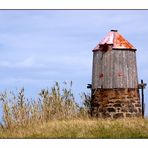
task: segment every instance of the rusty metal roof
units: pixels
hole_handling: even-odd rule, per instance
[[[103,40],[93,49],[93,51],[98,50],[99,50],[100,46],[103,45],[112,45],[112,48],[119,49],[134,49],[135,51],[135,47],[128,42],[123,36],[119,34],[117,30],[111,30]]]

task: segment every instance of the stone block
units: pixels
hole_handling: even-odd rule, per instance
[[[115,101],[116,104],[121,104],[123,102],[120,100]]]
[[[120,102],[120,104],[118,103],[117,103],[112,106],[117,107],[121,107],[122,106]]]
[[[142,106],[138,103],[139,104],[135,104],[135,107],[140,107]]]
[[[132,117],[132,114],[128,113],[127,112],[126,117]]]
[[[110,118],[111,116],[111,114],[105,112],[105,113],[102,114],[102,117],[105,118]]]
[[[121,112],[128,112],[128,109],[124,107],[122,109],[121,107]]]
[[[113,108],[107,108],[107,111],[110,112],[115,112],[115,109]]]
[[[113,118],[117,119],[118,118],[123,118],[124,117],[123,113],[117,113],[113,115]]]

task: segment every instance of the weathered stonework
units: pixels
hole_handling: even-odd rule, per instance
[[[92,105],[91,109],[91,113],[93,117],[104,118],[114,118],[133,117],[137,117],[141,116],[141,106],[139,94],[139,90],[137,89],[128,88],[124,89],[119,88],[117,89],[100,89],[92,90],[92,100],[91,105]]]

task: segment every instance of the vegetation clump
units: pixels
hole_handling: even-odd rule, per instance
[[[87,117],[89,108],[87,106],[85,102],[89,96],[84,93],[81,97],[83,98],[84,102],[82,106],[80,107],[76,102],[74,96],[72,92],[72,82],[68,85],[65,81],[64,84],[65,84],[63,88],[59,88],[61,87],[57,81],[54,86],[49,89],[42,89],[39,94],[38,98],[34,99],[30,99],[26,98],[24,92],[24,88],[23,88],[16,94],[12,92],[8,93],[9,92],[4,92],[0,94],[0,99],[3,109],[3,119],[4,123],[2,126],[6,128],[12,128],[20,126],[24,126],[23,127],[35,124],[39,124],[50,121],[55,120],[67,120],[79,118],[83,116]]]

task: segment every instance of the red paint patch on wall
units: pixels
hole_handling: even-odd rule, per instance
[[[123,74],[122,72],[118,72],[118,75],[119,77],[124,75]]]
[[[103,74],[102,72],[99,76],[99,78],[103,78]]]

